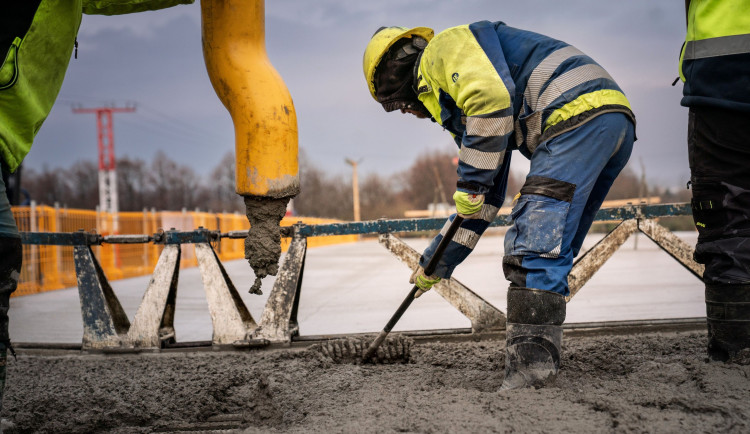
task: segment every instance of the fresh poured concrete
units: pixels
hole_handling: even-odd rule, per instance
[[[540,389],[499,391],[504,377],[504,339],[494,337],[475,342],[422,342],[413,346],[409,360],[402,364],[338,364],[313,347],[234,352],[196,351],[129,354],[98,354],[19,351],[18,359],[9,361],[2,417],[14,425],[5,432],[137,433],[168,432],[320,433],[461,432],[531,433],[710,432],[746,433],[750,424],[750,352],[734,363],[710,362],[706,356],[706,331],[589,336],[571,333],[564,338],[561,370],[555,385]],[[374,241],[310,249],[298,314],[302,335],[379,331],[407,292],[409,271]],[[693,317],[704,315],[700,282],[642,236],[635,251],[632,241],[626,244],[569,304],[568,322]],[[11,334],[17,342],[79,342],[82,330],[76,289],[12,299]],[[505,282],[500,273],[501,237],[487,236],[455,276],[499,308],[504,309]],[[210,340],[211,325],[199,274],[196,268],[181,270],[175,324],[178,341]],[[436,294],[429,293],[414,302],[397,328],[403,330],[467,327],[470,323]],[[246,293],[254,277],[244,260],[225,264],[254,317],[259,318],[273,279],[264,280],[264,297]],[[133,316],[148,281],[148,277],[112,282],[129,316]],[[428,240],[410,240],[416,249],[423,249]]]

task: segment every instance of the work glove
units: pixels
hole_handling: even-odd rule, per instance
[[[468,193],[460,191],[456,191],[453,196],[458,214],[465,219],[476,219],[481,218],[481,209],[484,202],[484,195],[480,194]]]
[[[419,289],[415,294],[414,298],[418,298],[424,293],[430,290],[432,286],[438,283],[442,279],[437,276],[425,276],[423,267],[417,266],[411,276],[409,282],[416,285]]]

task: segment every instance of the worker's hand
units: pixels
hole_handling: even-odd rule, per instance
[[[442,279],[437,276],[425,276],[424,270],[421,266],[417,266],[411,276],[409,282],[416,285],[419,289],[415,294],[414,298],[418,298],[424,293],[430,290],[432,286],[438,283]]]
[[[460,191],[456,191],[453,196],[458,214],[465,219],[474,219],[481,218],[481,209],[484,202],[484,195],[468,193]]]

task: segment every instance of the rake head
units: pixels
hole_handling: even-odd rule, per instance
[[[375,338],[371,337],[338,339],[316,344],[310,347],[311,350],[320,352],[324,357],[331,359],[335,363],[352,363],[356,364],[367,363],[380,363],[384,364],[407,363],[410,359],[410,350],[413,342],[411,339],[399,336],[387,337],[378,348],[376,353],[372,357],[367,360],[363,360],[363,354]]]

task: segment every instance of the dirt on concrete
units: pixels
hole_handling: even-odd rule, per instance
[[[316,350],[264,350],[249,352],[205,352],[126,355],[46,355],[20,354],[17,361],[9,361],[8,380],[2,417],[16,424],[5,432],[132,433],[232,429],[247,433],[416,432],[573,432],[580,433],[675,432],[750,433],[750,365],[709,362],[705,355],[706,333],[679,333],[565,338],[564,342],[563,367],[555,385],[545,389],[498,391],[503,380],[503,340],[453,343],[415,343],[408,363],[381,365],[337,364]]]
[[[276,275],[278,271],[278,264],[281,252],[280,222],[284,215],[290,198],[278,198],[245,196],[246,214],[250,223],[250,227],[245,243],[245,257],[253,268],[256,278],[250,290],[251,293],[261,294],[261,279],[269,275]]]

